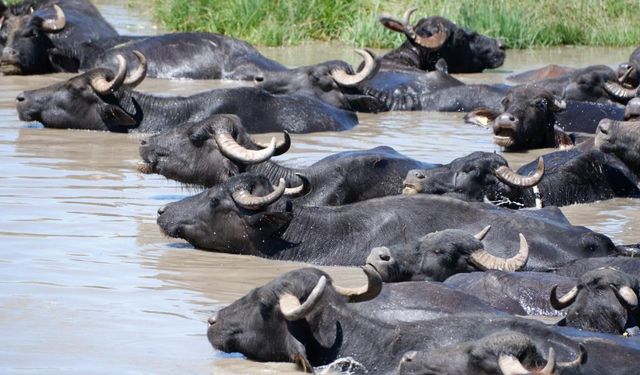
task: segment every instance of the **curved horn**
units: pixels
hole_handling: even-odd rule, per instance
[[[526,263],[528,259],[528,244],[525,238],[522,234],[519,234],[520,242],[520,247],[517,254],[510,258],[504,258],[492,255],[484,249],[480,249],[471,254],[470,259],[476,266],[483,270],[494,269],[511,272],[522,268]]]
[[[297,197],[306,195],[311,190],[311,186],[310,182],[307,177],[300,173],[296,173],[296,176],[302,181],[302,185],[292,188],[286,188],[283,195],[289,197]]]
[[[232,197],[235,202],[242,207],[246,209],[252,210],[256,210],[268,205],[274,202],[280,198],[284,193],[286,185],[285,179],[281,178],[279,182],[278,186],[275,187],[274,191],[264,196],[255,196],[253,195],[245,189],[238,190],[232,193]]]
[[[360,72],[353,75],[348,74],[347,72],[341,69],[334,69],[331,73],[333,80],[340,85],[345,86],[352,86],[357,84],[368,78],[376,72],[379,64],[376,62],[375,58],[371,52],[367,50],[356,49],[355,52],[364,58],[364,65]]]
[[[287,130],[283,131],[283,136],[284,140],[281,142],[277,142],[275,148],[274,156],[278,156],[283,154],[287,152],[289,149],[291,145],[291,139],[289,134]],[[263,149],[267,148],[271,145],[265,143],[253,140],[254,143],[258,146]]]
[[[136,87],[145,79],[147,72],[147,61],[145,57],[140,51],[134,50],[133,53],[137,58],[139,62],[139,64],[135,71],[127,78],[125,80],[123,84],[128,85],[132,87]]]
[[[0,29],[1,29],[4,22],[5,18],[3,15],[1,18],[0,16]]]
[[[627,286],[623,286],[619,289],[614,285],[612,283],[611,287],[615,292],[617,296],[621,299],[631,308],[637,307],[638,303],[638,297],[634,290]]]
[[[634,68],[633,66],[629,66],[622,76],[618,78],[618,83],[623,84],[624,84],[627,79],[632,72],[633,72]]]
[[[525,368],[522,364],[516,357],[510,355],[500,354],[498,361],[498,365],[500,370],[503,375],[522,375],[531,374],[531,372]]]
[[[491,228],[491,225],[487,225],[486,227],[476,234],[474,236],[477,240],[482,241],[486,236]]]
[[[441,30],[443,29],[442,25],[439,25],[440,31],[433,35],[429,37],[424,37],[417,34],[413,26],[410,22],[411,15],[418,9],[416,8],[411,8],[404,13],[403,20],[403,24],[405,35],[419,45],[426,48],[431,49],[438,49],[444,44],[448,37],[448,32]]]
[[[289,321],[293,321],[301,319],[310,313],[318,302],[326,287],[327,281],[325,276],[321,276],[318,282],[309,295],[304,303],[301,304],[298,298],[289,293],[286,293],[280,296],[279,301],[280,309],[285,319]]]
[[[604,90],[609,94],[616,98],[623,100],[627,100],[637,96],[640,86],[637,88],[629,88],[623,87],[619,82],[613,82],[605,82],[603,86]]]
[[[275,137],[272,137],[270,144],[264,149],[256,151],[257,150],[250,150],[238,144],[228,130],[222,129],[216,129],[214,132],[214,138],[221,153],[225,156],[235,161],[247,164],[261,163],[269,159],[274,155],[276,146],[276,141]]]
[[[105,75],[101,72],[93,75],[90,80],[90,84],[94,90],[99,94],[108,94],[113,92],[120,88],[120,87],[124,81],[126,74],[126,61],[123,56],[118,54],[116,58],[118,62],[118,70],[113,80],[107,81]]]
[[[366,275],[368,280],[367,285],[356,288],[351,288],[341,287],[334,284],[333,286],[337,293],[338,293],[349,298],[349,302],[361,302],[370,300],[376,297],[380,292],[382,288],[382,280],[378,272],[370,265],[362,266],[362,269]]]
[[[57,5],[53,5],[54,10],[56,15],[54,19],[47,19],[43,21],[42,25],[42,29],[47,32],[53,32],[62,30],[66,24],[66,18],[64,13],[62,9]]]
[[[586,349],[582,343],[580,343],[579,346],[579,351],[578,357],[574,360],[570,362],[558,362],[557,364],[559,368],[566,369],[577,368],[581,365],[582,365],[586,362],[588,358]]]
[[[556,285],[551,289],[550,298],[550,302],[553,308],[557,310],[563,309],[567,307],[573,303],[578,293],[578,288],[574,287],[566,294],[559,298],[557,296],[557,289],[558,285]]]
[[[554,349],[550,347],[549,350],[548,355],[547,362],[544,368],[535,373],[537,374],[535,375],[553,375],[555,374],[556,366],[556,358],[555,351]]]
[[[510,186],[529,188],[539,184],[544,174],[545,169],[543,157],[538,157],[538,163],[536,169],[533,175],[529,176],[523,176],[515,172],[507,166],[501,166],[493,171],[498,179]]]

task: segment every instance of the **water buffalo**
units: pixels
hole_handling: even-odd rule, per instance
[[[117,38],[80,43],[68,49],[58,48],[50,51],[51,59],[58,71],[73,72],[84,71],[99,67],[117,68],[117,55],[125,56],[129,66],[135,66],[138,62],[133,51],[140,51],[147,58],[148,64],[147,77],[173,79],[177,78],[198,79],[215,79],[252,80],[262,78],[265,72],[287,71],[286,67],[264,56],[247,42],[215,33],[194,33],[176,33],[144,37],[121,36]]]
[[[449,375],[468,374],[487,375],[502,374],[506,375],[527,374],[549,375],[556,374],[584,374],[583,366],[587,361],[587,351],[582,346],[579,356],[572,361],[566,362],[556,362],[553,348],[549,349],[546,361],[536,345],[528,336],[514,331],[506,330],[476,340],[460,343],[456,345],[435,348],[427,351],[413,351],[406,353],[401,359],[397,374],[402,375],[417,375],[428,374]]]
[[[592,149],[580,150],[574,149],[566,151],[559,151],[547,154],[535,161],[525,165],[515,172],[511,170],[503,157],[494,153],[476,152],[454,160],[448,164],[427,170],[410,170],[403,183],[405,194],[421,193],[446,195],[472,201],[480,201],[487,199],[497,205],[513,208],[530,207],[540,207],[550,205],[561,206],[578,203],[585,203],[617,197],[640,197],[639,180],[636,174],[615,155]],[[590,145],[584,144],[585,149]]]
[[[583,349],[576,343],[555,332],[541,323],[524,319],[477,314],[473,315],[456,315],[418,322],[390,324],[359,313],[348,300],[359,300],[364,293],[355,293],[333,285],[329,276],[318,269],[306,268],[289,272],[252,291],[245,296],[219,311],[209,319],[208,338],[214,348],[228,352],[240,352],[252,360],[265,361],[293,362],[309,373],[317,366],[321,366],[347,356],[360,363],[368,373],[387,374],[395,370],[403,354],[410,350],[428,350],[478,339],[507,330],[512,330],[528,336],[534,346],[544,351],[552,347],[562,360],[574,360]]]
[[[357,117],[354,112],[342,110],[308,96],[300,95],[274,95],[255,87],[245,87],[225,89],[216,89],[185,97],[154,96],[132,89],[144,79],[146,72],[146,60],[141,53],[135,52],[140,64],[128,78],[125,58],[120,55],[117,73],[105,68],[94,69],[65,81],[44,88],[20,93],[17,98],[17,108],[21,121],[39,121],[46,127],[103,130],[118,132],[158,132],[188,122],[200,121],[218,113],[237,114],[249,132],[255,133],[287,130],[296,133],[316,131],[345,130],[357,124]]]
[[[186,184],[211,187],[223,182],[232,176],[245,172],[252,172],[267,175],[273,185],[277,184],[280,178],[285,178],[288,187],[294,187],[305,183],[314,188],[297,202],[307,205],[340,205],[377,197],[400,194],[403,175],[417,166],[428,169],[437,165],[417,161],[400,154],[390,147],[381,146],[370,150],[341,152],[327,157],[307,167],[295,168],[287,167],[267,159],[272,155],[285,152],[291,140],[286,133],[286,142],[271,154],[267,153],[248,136],[239,118],[233,115],[215,115],[208,119],[194,124],[174,128],[141,141],[140,152],[143,161],[139,163],[139,171],[145,173],[157,173]],[[230,147],[221,141],[222,134],[228,134],[233,140],[234,146]]]
[[[577,284],[569,291],[558,298],[556,285],[551,289],[550,300],[552,306],[557,310],[566,309],[566,318],[560,324],[587,330],[616,334],[626,333],[631,335],[640,333],[638,325],[638,299],[639,285],[638,278],[625,273],[611,267],[603,267],[586,273],[579,277]]]
[[[612,267],[620,271],[635,277],[640,277],[640,258],[628,257],[594,257],[575,260],[561,266],[553,270],[554,273],[563,276],[578,278],[588,272],[599,268]]]
[[[429,71],[434,70],[439,59],[445,59],[451,73],[473,73],[502,66],[505,58],[505,45],[503,41],[495,39],[461,28],[446,18],[435,16],[421,19],[413,26],[410,19],[416,8],[412,8],[405,12],[402,20],[397,20],[389,16],[381,16],[380,21],[385,27],[393,31],[405,34],[407,40],[399,47],[383,56],[384,64],[396,68],[405,68]]]
[[[0,16],[0,33],[1,37],[0,44],[4,46],[0,60],[0,71],[6,75],[15,74],[40,74],[54,71],[49,58],[49,51],[55,48],[68,48],[75,43],[97,40],[102,38],[117,37],[117,32],[106,21],[89,1],[83,0],[41,0],[39,1],[26,1],[22,3],[9,6]]]
[[[572,145],[573,141],[566,132],[594,133],[599,121],[604,118],[619,119],[623,118],[624,109],[617,106],[583,102],[563,101],[543,88],[527,85],[512,88],[502,100],[503,112],[484,109],[477,110],[468,114],[465,119],[469,122],[484,126],[491,126],[493,133],[493,142],[508,151],[549,147],[558,147],[564,145]]]
[[[616,155],[623,162],[636,174],[640,174],[640,122],[636,121],[617,121],[608,119],[604,119],[600,123],[596,131],[595,146],[602,151]],[[628,110],[631,105],[640,107],[640,98],[631,101],[627,107]]]
[[[636,87],[640,82],[638,74],[640,70],[640,47],[637,47],[631,54],[628,61],[619,65],[618,74],[620,79],[620,83],[630,85]]]
[[[281,198],[285,191],[284,179],[274,188],[267,177],[245,173],[201,193],[167,205],[158,210],[157,222],[166,235],[184,239],[197,248],[232,253],[249,254],[273,259],[299,261],[330,265],[354,265],[363,264],[371,248],[377,246],[388,246],[414,240],[426,233],[452,228],[473,232],[481,231],[483,225],[492,224],[495,230],[486,237],[484,244],[498,257],[511,257],[519,245],[518,233],[524,234],[531,250],[530,267],[536,267],[591,256],[606,256],[617,253],[617,249],[607,237],[584,228],[569,225],[561,214],[561,220],[551,216],[548,210],[526,212],[504,209],[490,205],[431,195],[397,196],[378,198],[336,207],[305,207]]]
[[[574,287],[576,282],[575,278],[543,272],[507,272],[496,270],[488,270],[484,272],[461,273],[452,276],[444,281],[444,285],[473,296],[479,299],[494,308],[511,314],[552,317],[563,317],[565,313],[555,310],[549,301],[549,291],[556,285],[561,293],[566,293]]]

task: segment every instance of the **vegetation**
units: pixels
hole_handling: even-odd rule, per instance
[[[378,23],[378,15],[388,13],[399,19],[407,8],[417,5],[416,20],[421,16],[441,15],[450,19],[459,25],[491,36],[503,38],[511,48],[523,48],[558,45],[591,45],[624,46],[636,45],[640,39],[640,25],[636,22],[640,11],[640,1],[632,0],[435,0],[412,1],[408,0],[383,1],[376,0],[151,0],[154,4],[154,15],[168,30],[217,32],[243,39],[255,44],[273,46],[295,44],[310,40],[340,41],[350,45],[377,47],[392,47],[403,41],[403,36],[387,30]]]

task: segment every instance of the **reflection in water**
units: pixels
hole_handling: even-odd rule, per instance
[[[257,373],[270,374],[295,373],[291,364],[256,364],[232,355],[214,352],[205,338],[206,319],[214,311],[279,274],[306,265],[200,251],[162,235],[155,223],[157,207],[195,192],[158,176],[139,175],[135,172],[138,138],[130,135],[31,128],[17,120],[13,99],[19,92],[62,81],[71,75],[60,74],[37,77],[0,77],[0,162],[4,170],[0,177],[0,205],[2,212],[0,233],[0,373],[172,373]],[[361,124],[349,132],[295,135],[292,150],[278,160],[290,165],[307,165],[333,152],[387,145],[417,159],[442,163],[476,150],[497,151],[486,129],[463,124],[461,114],[395,112],[360,116]],[[621,243],[638,242],[639,200],[618,199],[592,204],[563,208],[571,220],[608,234]],[[496,72],[480,76],[466,75],[465,81],[502,81],[507,73],[552,62],[570,65],[585,65],[584,55],[590,63],[613,64],[626,59],[631,49],[564,48],[541,51],[510,51],[506,66]],[[347,48],[314,44],[300,47],[266,49],[266,55],[296,66],[332,58],[344,58],[354,63],[360,60]],[[216,87],[239,85],[233,82],[147,80],[140,89],[161,94],[188,94]],[[98,1],[107,18],[127,32],[147,33],[153,30],[133,12],[126,12],[123,1]],[[357,285],[365,281],[360,271],[354,268],[325,267],[343,285]],[[505,155],[516,167],[549,150],[538,150],[526,153]]]

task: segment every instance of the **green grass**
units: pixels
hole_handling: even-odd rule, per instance
[[[421,16],[442,15],[462,26],[491,36],[503,38],[511,48],[527,48],[539,46],[572,45],[630,46],[640,43],[640,25],[637,20],[640,13],[640,1],[632,0],[439,0],[412,1],[340,0],[150,0],[154,5],[154,16],[167,30],[182,31],[205,31],[221,33],[249,41],[254,44],[272,46],[298,44],[310,40],[339,41],[349,45],[387,48],[396,46],[403,40],[403,36],[385,29],[378,21],[378,16],[385,11],[399,19],[406,8],[412,6],[420,7],[414,16],[416,21]]]

